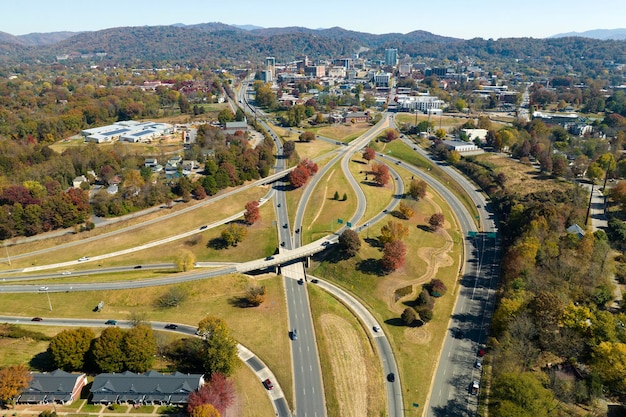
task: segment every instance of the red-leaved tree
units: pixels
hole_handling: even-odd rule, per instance
[[[394,240],[385,244],[383,251],[384,254],[381,260],[382,269],[388,272],[394,271],[403,266],[405,262],[406,251],[406,247],[403,242],[398,240]]]
[[[369,163],[369,162],[375,159],[376,154],[374,149],[369,147],[368,147],[364,149],[362,157]]]
[[[210,382],[205,384],[196,391],[192,392],[189,396],[188,403],[188,412],[192,413],[195,408],[203,404],[210,404],[218,410],[221,416],[224,414],[225,410],[233,404],[235,396],[234,384],[221,373],[216,373],[212,375]]]
[[[260,219],[260,214],[259,205],[258,201],[254,200],[249,202],[245,205],[244,219],[246,223],[250,225],[253,224]]]
[[[373,166],[372,170],[374,177],[374,182],[381,186],[385,186],[389,183],[390,177],[389,170],[387,166],[383,164],[377,164]]]
[[[288,178],[292,186],[298,188],[306,184],[310,175],[307,169],[299,165],[289,173]]]
[[[318,165],[314,162],[307,158],[308,159],[304,159],[297,165],[304,167],[309,173],[309,175],[313,175],[317,173],[318,171]]]

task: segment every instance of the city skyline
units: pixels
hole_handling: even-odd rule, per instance
[[[408,33],[420,29],[437,35],[466,39],[476,38],[493,39],[513,37],[546,38],[560,33],[581,32],[597,29],[614,29],[626,27],[623,21],[626,4],[621,0],[601,0],[592,4],[579,0],[546,2],[531,0],[511,6],[492,0],[477,0],[471,3],[464,0],[453,0],[443,3],[397,0],[392,6],[371,0],[357,2],[319,0],[314,3],[301,4],[279,0],[266,3],[262,6],[251,0],[240,0],[235,7],[226,2],[193,2],[182,7],[162,0],[126,2],[111,0],[107,2],[85,1],[78,6],[73,0],[58,0],[53,2],[40,0],[8,5],[8,0],[0,0],[4,17],[0,26],[0,31],[15,35],[64,31],[96,31],[114,27],[171,25],[179,23],[190,25],[202,23],[219,22],[231,25],[253,25],[267,28],[297,26],[318,29],[338,26],[348,30],[377,34],[390,33]]]

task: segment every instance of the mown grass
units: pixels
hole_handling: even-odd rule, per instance
[[[47,297],[42,294],[0,294],[0,315],[11,315],[17,312],[29,319],[35,316],[48,317],[93,318],[126,320],[135,315],[143,316],[146,320],[195,325],[206,315],[213,315],[223,318],[227,323],[235,339],[253,351],[272,369],[282,386],[290,387],[292,383],[290,353],[286,327],[287,317],[285,297],[281,277],[272,275],[250,277],[234,274],[201,281],[195,281],[178,285],[188,296],[177,308],[164,309],[156,307],[156,300],[168,292],[171,287],[167,286],[101,292],[93,291],[49,294],[54,311],[49,311]],[[265,285],[267,294],[266,302],[256,308],[240,308],[237,302],[245,293],[248,287],[253,284]],[[105,302],[104,311],[97,313],[92,310],[101,300]],[[288,389],[285,394],[291,403],[292,392]],[[33,350],[41,349],[43,345],[34,345]]]
[[[337,219],[343,219],[345,224],[356,211],[357,201],[354,191],[350,186],[341,168],[340,161],[331,168],[325,176],[321,178],[316,187],[313,191],[307,205],[303,220],[304,225],[302,232],[303,233],[302,240],[305,244],[332,233],[344,225],[337,223]],[[339,192],[339,200],[334,199],[335,192]],[[341,201],[345,192],[347,200]]]
[[[372,175],[366,175],[372,168],[375,161],[369,164],[361,158],[358,153],[354,155],[349,164],[349,168],[352,174],[359,184],[365,195],[367,203],[366,209],[362,221],[366,221],[381,212],[390,202],[393,197],[395,185],[391,182],[382,188],[374,183]],[[368,180],[364,180],[367,176]]]
[[[356,257],[341,261],[320,259],[313,267],[313,274],[330,280],[356,295],[377,317],[384,326],[397,358],[403,385],[405,408],[410,409],[412,401],[423,404],[430,387],[430,382],[435,369],[438,352],[442,345],[458,288],[456,285],[462,248],[462,236],[458,231],[454,220],[446,225],[451,241],[443,235],[431,232],[417,226],[424,226],[427,218],[436,211],[441,211],[449,222],[453,218],[450,209],[438,195],[432,195],[432,201],[420,200],[416,208],[417,216],[409,222],[410,235],[404,241],[407,246],[406,264],[402,269],[387,276],[377,275],[377,261],[382,256],[375,237],[379,235],[380,227],[387,222],[380,222],[361,234],[362,239],[369,234]],[[411,284],[416,288],[427,279],[419,279],[426,271],[427,263],[420,255],[427,248],[442,248],[449,243],[453,243],[451,251],[447,254],[450,258],[450,264],[440,266],[436,273],[436,277],[442,280],[449,288],[448,294],[437,300],[432,321],[422,328],[407,328],[401,325],[399,319],[400,313],[406,306],[402,303],[395,303],[393,299],[394,289]]]
[[[371,128],[370,123],[360,122],[362,123],[348,124],[337,124],[327,125],[317,128],[309,129],[316,133],[316,134],[343,142],[350,142],[360,136]]]
[[[309,285],[308,289],[312,315],[316,332],[316,337],[321,366],[324,377],[323,379],[325,396],[327,408],[327,415],[340,415],[339,404],[336,382],[332,377],[332,366],[333,358],[337,353],[328,349],[324,339],[328,337],[321,329],[320,320],[321,315],[333,314],[344,319],[360,336],[360,350],[363,354],[363,366],[367,375],[367,386],[354,388],[367,391],[367,416],[373,417],[383,415],[386,409],[386,400],[385,391],[382,385],[384,379],[380,361],[372,340],[360,321],[342,304],[329,294],[315,286]]]

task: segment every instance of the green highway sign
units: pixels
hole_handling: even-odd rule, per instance
[[[343,224],[343,219],[339,219],[341,218],[337,219],[337,223],[342,224]]]
[[[412,406],[418,408],[419,406],[419,404],[417,403],[413,403]]]
[[[352,227],[352,223],[351,222],[347,222],[346,225],[348,227]]]
[[[468,234],[469,237],[475,237],[477,236],[477,232],[475,231],[469,231]]]

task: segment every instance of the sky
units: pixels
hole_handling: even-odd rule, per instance
[[[177,23],[190,24],[217,22],[234,25],[252,25],[264,27],[300,26],[315,29],[338,26],[345,29],[378,34],[395,32],[406,33],[416,30],[423,30],[439,35],[467,39],[479,37],[487,39],[492,38],[523,37],[544,38],[560,33],[598,29],[626,28],[626,0],[620,0],[443,0],[397,0],[391,1],[375,0],[189,0],[184,2],[157,0],[0,0],[0,31],[16,35],[62,31],[93,31],[120,26],[168,25]]]

